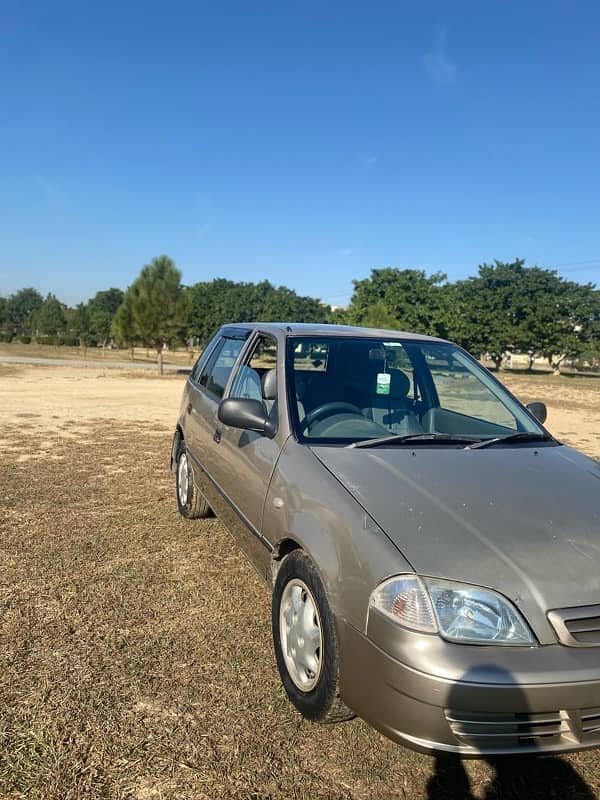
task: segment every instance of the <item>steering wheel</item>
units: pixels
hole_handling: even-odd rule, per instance
[[[301,430],[304,431],[314,422],[324,417],[338,413],[352,413],[362,416],[361,410],[356,406],[348,402],[334,401],[322,404],[310,411],[301,422]]]

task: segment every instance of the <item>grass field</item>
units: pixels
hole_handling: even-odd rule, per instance
[[[600,797],[600,755],[594,752],[559,758],[506,760],[495,763],[437,761],[396,746],[358,720],[327,728],[302,721],[283,695],[271,650],[269,594],[217,520],[186,522],[177,516],[172,478],[167,468],[170,439],[184,378],[94,369],[0,366],[0,759],[0,797],[69,800],[80,798],[185,798],[426,798],[430,800],[501,798],[580,800]],[[593,380],[508,376],[507,383],[524,399],[547,399],[550,430],[600,458],[600,385]]]

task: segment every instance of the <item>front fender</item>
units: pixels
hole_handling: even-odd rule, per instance
[[[299,445],[291,436],[286,443],[280,456],[268,491],[263,518],[263,534],[278,553],[278,544],[287,538],[295,541],[312,559],[321,575],[332,611],[338,616],[360,630],[365,630],[369,596],[380,581],[394,574],[413,571],[411,566],[392,542],[352,496],[315,456],[307,445]]]

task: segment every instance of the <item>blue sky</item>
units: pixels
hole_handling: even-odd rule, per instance
[[[600,282],[600,5],[589,2],[416,3],[402,2],[227,2],[12,2],[3,3],[0,57],[0,295],[31,284],[72,304],[110,285],[126,287],[153,256],[166,252],[176,260],[186,284],[221,276],[237,280],[269,280],[341,305],[349,299],[352,278],[364,277],[377,265],[444,270],[453,279],[472,274],[480,262],[524,256],[529,264],[556,266],[571,279]]]

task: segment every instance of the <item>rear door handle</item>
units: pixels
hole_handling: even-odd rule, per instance
[[[221,439],[222,432],[221,429],[217,428],[214,433],[213,438],[214,442],[218,444],[220,443]]]

